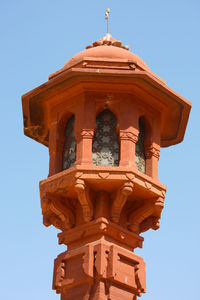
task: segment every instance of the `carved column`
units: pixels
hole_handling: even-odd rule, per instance
[[[135,163],[135,146],[138,139],[138,131],[136,130],[129,131],[125,130],[120,130],[120,166],[126,167],[124,166],[131,167],[137,169],[137,167]]]
[[[76,135],[77,145],[77,159],[75,164],[78,165],[92,165],[92,143],[94,135],[94,130],[92,129],[83,129],[80,134]]]
[[[133,99],[127,95],[127,99],[120,103],[119,127],[120,131],[120,166],[133,168],[137,171],[137,167],[135,163],[135,146],[137,142],[139,133],[138,122],[139,114],[137,106],[132,107],[132,103]]]
[[[61,171],[62,169],[62,161],[63,149],[64,139],[61,138],[60,135],[58,131],[58,125],[57,121],[55,121],[51,123],[51,127],[49,141],[49,153],[50,157],[49,164],[49,176],[53,175]]]
[[[96,116],[95,115],[95,105],[93,100],[94,99],[89,96],[91,95],[84,95],[83,98],[82,103],[80,106],[77,114],[75,130],[75,134],[77,142],[77,154],[76,161],[75,165],[93,165],[92,160],[92,143],[94,135],[95,121]]]
[[[149,146],[145,147],[146,166],[146,174],[152,177],[153,179],[158,180],[158,162],[160,155],[160,146],[155,143],[153,143]]]

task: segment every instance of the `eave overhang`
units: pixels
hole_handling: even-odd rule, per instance
[[[71,68],[54,77],[38,87],[23,95],[22,98],[24,125],[24,134],[47,146],[48,146],[48,113],[49,105],[53,105],[53,98],[62,95],[62,100],[64,93],[66,98],[78,93],[90,91],[101,92],[104,90],[111,92],[129,93],[137,96],[143,102],[161,112],[161,147],[167,147],[179,143],[183,140],[188,120],[191,107],[191,103],[186,99],[168,87],[163,81],[156,78],[153,74],[145,71],[108,69],[80,68]]]

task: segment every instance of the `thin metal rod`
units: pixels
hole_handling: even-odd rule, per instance
[[[107,19],[107,33],[109,33],[109,16],[110,10],[109,7],[106,11],[105,16],[106,21]]]

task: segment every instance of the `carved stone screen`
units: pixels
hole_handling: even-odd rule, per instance
[[[116,118],[113,113],[109,110],[105,110],[100,113],[99,114],[96,119],[96,134],[95,132],[92,148],[92,156],[93,164],[97,166],[118,166],[119,162],[119,147],[118,136],[116,132],[117,122]]]
[[[145,128],[144,124],[140,118],[139,121],[139,133],[138,140],[136,144],[135,153],[135,162],[138,168],[138,171],[145,173],[146,169],[146,165],[145,150],[144,144],[145,138]]]
[[[68,120],[65,130],[65,140],[63,152],[63,162],[62,166],[63,170],[67,169],[73,166],[76,159],[76,147],[77,143],[75,138],[74,129],[74,122],[75,118],[74,115]]]

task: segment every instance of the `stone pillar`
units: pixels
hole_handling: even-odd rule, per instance
[[[145,148],[146,165],[147,175],[151,176],[153,179],[158,180],[158,162],[160,155],[160,146],[154,143],[151,143],[153,144]]]
[[[51,123],[51,127],[49,141],[49,176],[51,176],[61,171],[62,169],[62,156],[63,152],[64,138],[62,138],[59,136],[58,125],[57,121],[55,121]]]
[[[135,163],[135,146],[138,139],[138,131],[134,130],[133,131],[133,132],[125,130],[120,130],[120,155],[121,153],[120,162],[120,166],[128,167],[132,167],[136,169],[137,169],[137,167]]]
[[[93,99],[91,99],[87,94],[83,96],[83,100],[78,110],[78,112],[76,120],[75,132],[77,143],[77,152],[76,165],[93,165],[92,160],[92,143],[94,135],[95,121],[95,105]]]

